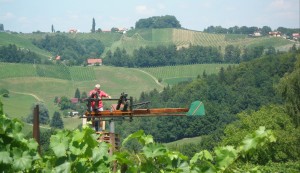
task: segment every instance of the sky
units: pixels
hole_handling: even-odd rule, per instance
[[[155,16],[161,16],[170,15],[175,16],[180,23],[182,27],[191,30],[202,31],[210,26],[221,26],[225,28],[236,26],[245,26],[249,27],[254,26],[261,28],[268,25],[273,31],[279,27],[292,28],[300,28],[300,0],[104,0],[46,0],[0,0],[0,24],[4,24],[4,29],[17,32],[30,33],[37,31],[46,32],[51,32],[51,27],[53,24],[55,31],[67,32],[71,29],[76,29],[80,32],[91,32],[93,18],[95,19],[96,29],[109,30],[113,27],[120,28],[128,28],[135,27],[135,23],[139,20]]]

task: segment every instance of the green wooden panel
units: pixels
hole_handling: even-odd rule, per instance
[[[205,109],[204,104],[200,101],[194,101],[191,105],[187,114],[187,116],[204,116],[205,114]]]

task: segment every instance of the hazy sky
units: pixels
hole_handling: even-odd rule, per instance
[[[300,7],[299,0],[118,0],[83,0],[9,0],[0,0],[0,24],[4,24],[4,29],[18,32],[29,33],[36,31],[50,32],[52,24],[56,31],[66,32],[71,28],[75,28],[82,32],[90,32],[92,25],[92,19],[95,18],[96,25],[96,29],[109,30],[113,27],[123,27],[127,28],[134,27],[136,22],[141,19],[157,16],[171,15],[175,16],[183,28],[200,31],[210,26],[220,26],[227,28],[234,26],[255,26],[259,27],[268,26],[275,30],[280,26],[288,28],[300,28]]]

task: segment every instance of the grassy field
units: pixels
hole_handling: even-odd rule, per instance
[[[22,64],[0,63],[1,68],[0,77],[0,88],[4,88],[10,91],[10,98],[2,98],[5,112],[13,118],[27,117],[28,114],[31,113],[31,106],[35,103],[39,101],[43,102],[46,106],[48,108],[50,117],[53,115],[54,111],[59,111],[59,109],[54,103],[54,97],[66,96],[69,98],[73,97],[77,87],[82,92],[84,91],[88,93],[92,88],[93,90],[95,83],[99,83],[103,86],[101,88],[108,93],[114,98],[118,98],[122,92],[126,92],[130,96],[137,98],[139,97],[142,91],[149,91],[155,88],[162,91],[162,86],[158,85],[150,76],[135,69],[125,68],[119,68],[106,66],[90,67],[63,67],[62,70],[60,66],[47,66],[43,68],[43,72],[44,76],[37,75],[36,68],[33,64]],[[63,120],[66,128],[74,128],[81,123],[81,119],[67,118]]]
[[[168,143],[164,143],[165,146],[170,147],[176,147],[174,148],[181,146],[181,145],[192,144],[199,144],[201,142],[202,138],[201,136],[197,137],[191,138],[186,138],[172,142]]]

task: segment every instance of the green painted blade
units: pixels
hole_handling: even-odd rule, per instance
[[[196,101],[192,102],[188,112],[187,111],[187,116],[203,116],[205,115],[205,111],[204,104],[200,101]]]

